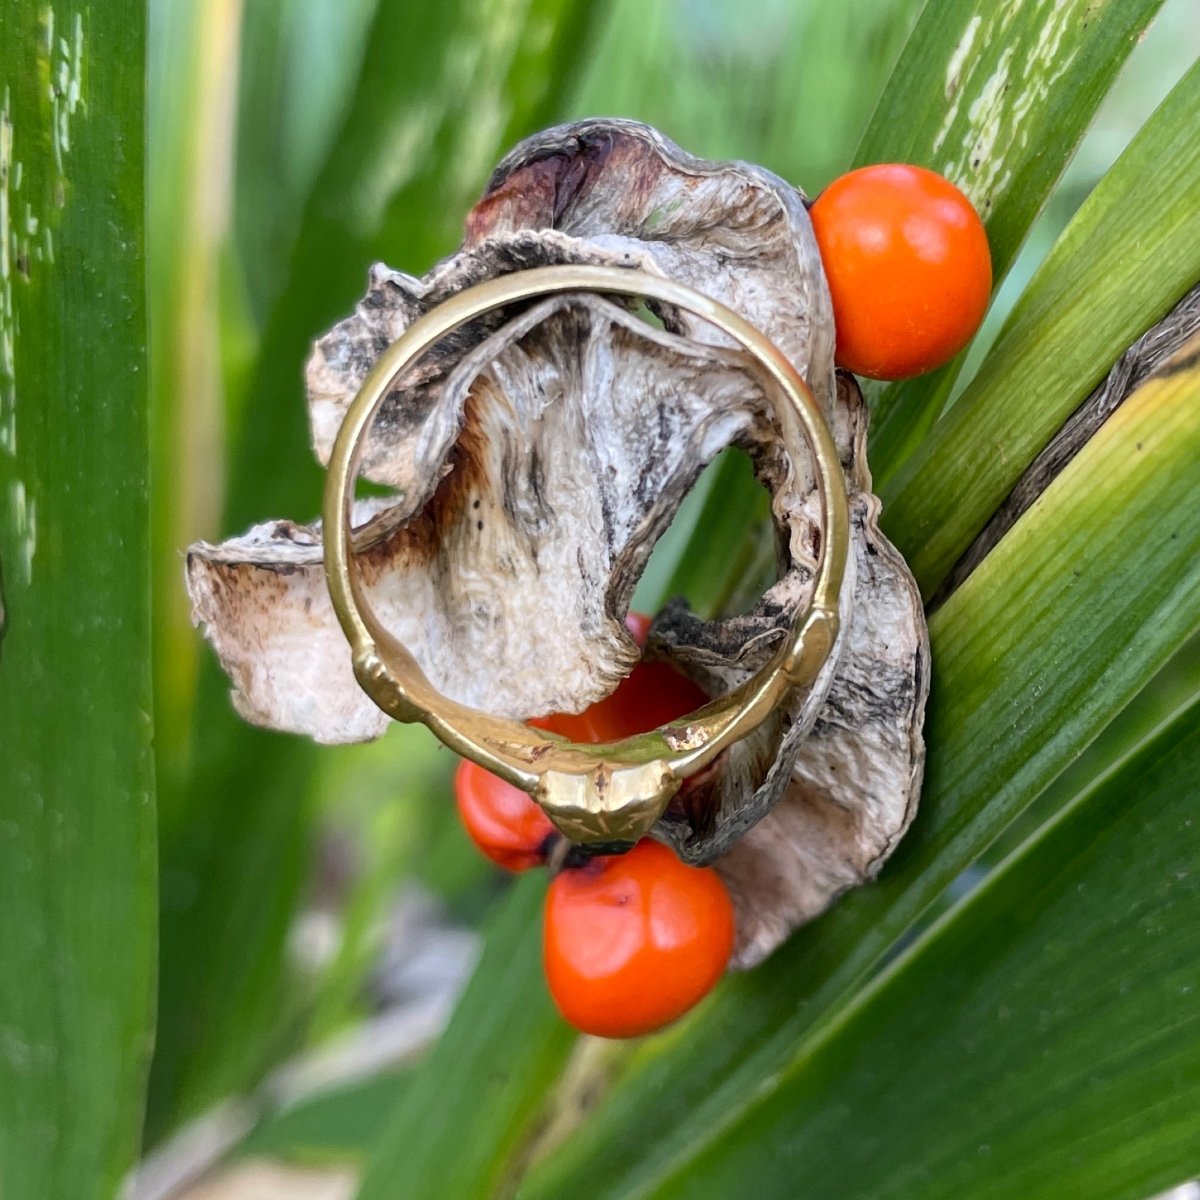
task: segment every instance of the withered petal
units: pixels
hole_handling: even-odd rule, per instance
[[[857,574],[853,611],[833,684],[792,761],[790,775],[773,808],[715,861],[733,896],[739,929],[734,964],[746,968],[764,959],[795,928],[820,914],[843,892],[875,876],[915,816],[924,760],[922,727],[929,682],[929,664],[919,592],[903,560],[877,529],[878,501],[861,496],[855,510]]]
[[[486,278],[533,267],[565,263],[629,266],[685,282],[742,314],[770,337],[800,370],[829,417],[834,395],[832,307],[803,193],[763,168],[740,162],[709,162],[692,156],[648,126],[625,120],[589,120],[544,131],[519,144],[498,166],[484,196],[469,215],[463,247],[420,280],[380,265],[372,269],[369,292],[354,314],[317,342],[307,373],[314,449],[325,462],[345,411],[379,353],[420,316],[454,294]],[[425,421],[444,373],[480,335],[477,325],[446,338],[440,350],[398,384],[383,408],[364,458],[366,476],[405,489],[412,475],[405,471],[404,446],[409,425]],[[727,346],[726,337],[693,315],[671,311],[661,314],[670,329],[696,341]],[[505,319],[499,314],[483,325],[496,329]]]
[[[766,398],[746,376],[740,352],[692,342],[648,325],[617,305],[592,295],[550,301],[512,319],[448,369],[427,423],[413,427],[405,457],[421,482],[391,503],[380,500],[363,509],[355,543],[367,593],[382,622],[408,647],[435,687],[455,700],[501,715],[525,718],[557,711],[577,711],[611,691],[637,658],[621,619],[650,552],[702,468],[729,443],[775,447]],[[195,612],[235,683],[239,708],[252,720],[335,743],[379,735],[384,725],[363,695],[354,704],[347,649],[324,592],[319,527],[274,522],[221,546],[193,545],[188,570]],[[799,547],[808,545],[800,502],[783,479],[776,499]],[[796,568],[806,581],[812,564]]]

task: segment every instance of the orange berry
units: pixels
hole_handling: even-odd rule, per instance
[[[455,791],[459,815],[470,838],[484,855],[509,871],[520,872],[545,862],[546,842],[555,832],[553,824],[540,807],[523,791],[470,761],[462,761],[457,769],[455,777]]]
[[[724,883],[713,869],[684,865],[668,847],[646,839],[622,856],[596,858],[583,866],[565,869],[552,881],[545,902],[543,959],[551,997],[566,1020],[583,1032],[616,1039],[650,1033],[677,1019],[702,999],[720,979],[732,951],[735,933],[733,907]]]
[[[903,164],[881,164],[855,170],[834,180],[809,210],[833,301],[837,365],[858,374],[877,379],[900,379],[927,372],[947,362],[967,344],[984,319],[993,280],[986,231],[970,200],[951,182],[931,170]]]
[[[704,692],[664,661],[638,663],[612,694],[592,705],[580,714],[556,714],[533,723],[574,741],[592,743],[618,740],[652,730],[670,721],[689,714],[709,702]],[[631,612],[626,619],[626,624],[639,647],[644,645],[652,618]]]

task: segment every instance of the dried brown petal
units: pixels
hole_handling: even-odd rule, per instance
[[[611,691],[637,658],[621,619],[650,551],[702,467],[729,442],[762,435],[767,418],[764,398],[746,379],[738,352],[698,345],[646,325],[608,301],[584,297],[547,304],[509,323],[449,372],[428,430],[418,427],[407,460],[436,487],[415,514],[410,500],[368,508],[357,541],[368,596],[383,622],[397,633],[439,690],[463,702],[514,718],[579,709]],[[238,707],[253,719],[329,741],[357,740],[383,729],[365,694],[353,705],[346,649],[323,591],[319,528],[273,524],[219,547],[196,545],[189,556],[189,578],[196,610],[242,693]],[[334,705],[312,685],[326,676],[343,680]],[[481,360],[491,362],[486,374],[472,380]]]

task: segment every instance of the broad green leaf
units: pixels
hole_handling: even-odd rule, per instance
[[[1195,117],[1200,108],[1200,63],[1191,69],[1088,198],[1032,280],[979,371],[956,404],[883,491],[885,529],[908,560],[925,594],[932,592],[1011,489],[1030,462],[1131,341],[1161,318],[1200,277],[1200,241],[1194,234],[1200,196],[1200,140],[1195,137]]]
[[[487,934],[483,955],[442,1039],[417,1069],[370,1162],[358,1200],[403,1200],[407,1198],[490,1196],[504,1173],[510,1152],[529,1133],[551,1081],[559,1074],[575,1035],[554,1010],[543,981],[541,963],[541,907],[545,883],[537,872],[518,881],[506,896]]]
[[[215,954],[238,945],[238,926],[188,930],[186,949],[172,935],[179,912],[197,904],[205,856],[217,851],[203,822],[180,827],[195,754],[205,754],[207,730],[193,723],[202,646],[191,624],[180,564],[180,550],[191,538],[215,536],[220,518],[224,423],[217,320],[218,261],[225,232],[221,215],[228,205],[231,131],[228,120],[236,78],[239,27],[237,5],[225,0],[157,0],[149,6],[149,217],[154,504],[155,696],[160,832],[164,846],[184,847],[199,865],[194,872],[182,863],[179,849],[164,852],[161,880],[162,918],[159,1034],[146,1135],[152,1142],[164,1129],[163,1077],[199,995],[191,979],[176,991],[176,954],[200,955],[209,944]],[[263,911],[248,896],[240,897],[245,922],[257,922]],[[273,847],[260,846],[263,868],[269,874]],[[253,978],[255,962],[237,961],[236,968]]]
[[[877,1198],[881,1200],[1052,1200],[1071,1195],[1096,1200],[1141,1200],[1200,1172],[1195,1116],[1200,1102],[1200,876],[1200,829],[1195,803],[1200,765],[1200,703],[1194,702],[1041,833],[1016,851],[984,885],[949,913],[857,999],[782,1079],[773,1080],[733,1128],[653,1195],[696,1198],[745,1193],[761,1197]]]
[[[136,1154],[153,1013],[154,935],[154,824],[150,665],[148,451],[143,232],[144,12],[133,0],[83,6],[11,0],[0,9],[0,791],[0,1194],[20,1200],[98,1200],[112,1196]]]
[[[910,162],[937,170],[959,185],[972,198],[987,227],[996,283],[1001,280],[1129,52],[1162,4],[1157,0],[1030,0],[1000,4],[989,0],[942,0],[927,4],[900,59],[855,156],[856,165],[885,161]],[[945,404],[961,364],[961,358],[934,374],[872,392],[871,462],[879,483],[883,482],[921,439]]]
[[[594,1199],[648,1195],[738,1120],[769,1080],[802,1059],[806,1043],[961,872],[1098,734],[1200,623],[1200,366],[1194,342],[1171,366],[1139,388],[931,621],[933,684],[926,727],[927,771],[919,816],[877,883],[848,894],[827,915],[800,931],[761,968],[726,982],[684,1036],[649,1043],[639,1062],[575,1137],[531,1174],[522,1197],[555,1197],[584,1191]]]
[[[1106,727],[1103,732],[1037,799],[988,849],[981,865],[994,865],[1040,828],[1053,813],[1057,812],[1154,733],[1157,728],[1192,700],[1200,690],[1200,636],[1192,635],[1171,657],[1127,707]]]
[[[303,1163],[319,1164],[343,1161],[362,1163],[373,1145],[384,1131],[387,1120],[411,1084],[412,1069],[390,1071],[321,1093],[266,1118],[249,1134],[236,1151],[238,1157],[267,1157]]]
[[[311,338],[351,308],[365,286],[367,267],[379,257],[416,272],[453,244],[471,197],[483,188],[489,168],[512,140],[544,123],[580,48],[591,6],[559,0],[494,0],[433,5],[408,0],[378,6],[355,94],[307,203],[247,393],[226,487],[223,524],[229,532],[274,516],[309,519],[318,511],[320,478],[309,447],[301,374]],[[205,655],[193,718],[192,771],[185,787],[163,800],[160,1028],[152,1081],[151,1131],[156,1135],[250,1081],[294,1039],[303,1023],[280,1018],[285,979],[284,944],[309,859],[315,746],[248,728],[231,710],[226,679]]]

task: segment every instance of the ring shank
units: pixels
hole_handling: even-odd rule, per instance
[[[420,318],[379,357],[347,412],[331,455],[324,499],[325,573],[333,605],[351,647],[356,677],[373,701],[395,720],[424,722],[445,745],[533,795],[565,834],[577,842],[629,842],[645,835],[683,782],[757,727],[793,688],[813,681],[834,648],[849,544],[848,501],[836,447],[812,393],[783,353],[763,334],[733,310],[687,286],[634,269],[574,264],[530,269],[491,279],[458,293]],[[750,353],[779,421],[784,449],[797,475],[808,465],[801,452],[809,450],[822,511],[823,534],[811,601],[771,660],[747,682],[692,714],[646,734],[609,743],[577,744],[514,720],[496,717],[453,701],[437,692],[407,649],[380,624],[365,595],[350,542],[354,486],[370,425],[398,375],[446,335],[477,316],[518,301],[564,292],[598,292],[646,298],[684,309],[718,327]]]

